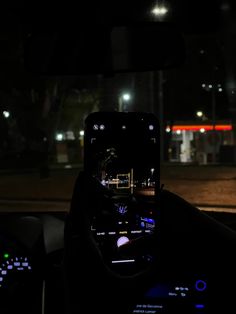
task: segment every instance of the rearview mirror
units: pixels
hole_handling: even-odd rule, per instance
[[[85,26],[77,25],[77,27],[72,29],[64,28],[59,31],[47,32],[33,32],[27,40],[25,44],[25,65],[27,70],[34,73],[50,75],[70,75],[93,74],[108,74],[126,72],[150,71],[175,67],[182,63],[185,58],[185,49],[184,40],[181,34],[173,26],[163,23],[138,23],[133,25],[117,26],[106,26],[102,25]]]

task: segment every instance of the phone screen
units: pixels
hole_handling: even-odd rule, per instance
[[[152,113],[132,112],[97,112],[89,115],[85,122],[85,141],[84,162],[85,168],[89,173],[95,177],[106,187],[113,190],[118,194],[141,194],[149,196],[154,195],[158,190],[160,185],[159,162],[159,126],[157,118]]]

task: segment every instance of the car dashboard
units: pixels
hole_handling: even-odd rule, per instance
[[[133,199],[130,204],[113,199],[113,215],[107,217],[107,211],[103,207],[103,213],[92,219],[91,232],[95,240],[95,244],[105,255],[103,262],[108,266],[105,271],[102,265],[97,259],[90,255],[90,261],[86,260],[87,253],[83,250],[84,262],[81,262],[80,244],[74,252],[74,245],[79,243],[75,237],[71,243],[73,260],[69,261],[74,281],[70,281],[69,287],[65,275],[67,256],[64,245],[64,229],[68,222],[69,217],[68,213],[1,213],[0,228],[1,253],[0,260],[0,311],[4,314],[19,312],[30,313],[49,313],[56,310],[57,313],[66,314],[72,311],[68,305],[68,291],[72,286],[77,285],[82,289],[81,295],[75,297],[83,303],[83,296],[88,292],[87,279],[95,283],[88,295],[91,300],[101,296],[101,302],[91,307],[96,311],[101,308],[105,293],[113,304],[109,309],[107,304],[105,310],[116,314],[121,310],[125,313],[175,313],[180,311],[184,313],[214,313],[220,309],[225,313],[233,313],[233,307],[235,292],[230,286],[235,277],[234,264],[233,259],[234,255],[225,244],[218,242],[218,254],[215,254],[216,245],[208,246],[207,239],[198,235],[205,241],[205,245],[201,247],[194,246],[193,250],[189,247],[185,231],[177,241],[177,236],[174,232],[166,238],[164,246],[157,241],[155,245],[160,245],[157,255],[151,248],[140,252],[147,258],[144,263],[128,262],[137,259],[137,250],[123,253],[119,249],[118,240],[123,237],[127,237],[132,243],[153,235],[158,225],[154,219],[152,202],[142,206],[136,211]],[[233,228],[235,223],[233,214],[214,213],[202,213],[221,224],[226,224],[226,228]],[[143,269],[151,269],[153,264],[156,268],[146,277],[136,278],[135,273]],[[126,224],[127,218],[131,218],[132,224]],[[178,226],[178,221],[173,217],[173,223]],[[90,274],[85,275],[85,271],[89,270]],[[126,305],[125,311],[121,304]],[[215,260],[215,267],[211,261]],[[78,275],[81,279],[78,284]],[[178,244],[184,242],[185,246]],[[198,241],[192,244],[197,245]],[[165,236],[162,232],[161,237]]]

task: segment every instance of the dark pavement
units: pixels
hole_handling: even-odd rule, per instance
[[[62,167],[52,168],[48,178],[41,178],[39,173],[35,170],[29,171],[12,172],[2,171],[0,175],[0,211],[4,210],[4,208],[8,208],[13,211],[19,209],[29,208],[33,211],[39,211],[44,210],[53,211],[57,209],[60,211],[68,211],[75,181],[78,174],[81,168],[75,167],[66,166]],[[236,167],[232,166],[186,166],[172,165],[168,164],[161,167],[161,183],[164,184],[164,188],[169,190],[175,193],[201,208],[208,210],[212,210],[221,211],[225,209],[228,211],[236,212]]]

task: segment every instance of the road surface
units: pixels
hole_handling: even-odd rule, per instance
[[[236,212],[236,167],[204,166],[182,166],[166,165],[161,168],[161,182],[165,188],[179,195],[191,203],[208,210],[214,209],[220,211],[225,207],[229,211]],[[38,173],[14,174],[16,173],[6,174],[2,173],[0,179],[0,210],[3,209],[4,204],[12,208],[16,206],[18,201],[18,208],[21,209],[25,206],[35,208],[41,208],[41,206],[36,204],[34,201],[42,202],[51,211],[57,203],[60,210],[68,210],[70,201],[73,191],[74,184],[80,169],[73,169],[67,170],[65,169],[60,171],[51,171],[50,177],[45,179],[41,179]]]

